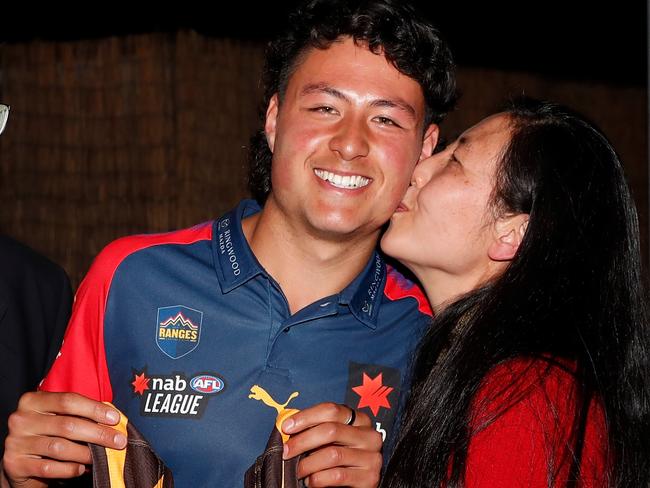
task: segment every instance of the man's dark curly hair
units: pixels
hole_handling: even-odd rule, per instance
[[[426,106],[425,127],[432,123],[439,123],[456,102],[456,89],[454,67],[450,51],[436,29],[416,13],[415,9],[404,0],[311,0],[298,7],[288,18],[288,28],[267,47],[266,62],[263,74],[264,96],[260,109],[260,116],[263,128],[266,109],[272,96],[277,92],[281,104],[290,77],[300,63],[305,53],[311,48],[326,49],[340,37],[349,36],[356,42],[367,44],[371,52],[384,55],[400,72],[417,81],[422,88]],[[252,137],[249,154],[249,188],[253,197],[263,204],[271,190],[271,154],[263,129]]]

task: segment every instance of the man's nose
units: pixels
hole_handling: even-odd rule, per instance
[[[369,152],[368,128],[361,117],[350,117],[340,122],[336,132],[330,141],[330,149],[338,153],[343,160],[350,161],[360,157],[366,157]]]

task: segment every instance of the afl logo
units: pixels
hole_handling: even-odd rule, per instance
[[[207,375],[200,375],[195,377],[190,381],[190,385],[192,389],[198,392],[206,394],[211,394],[220,392],[225,387],[223,380],[215,376]]]

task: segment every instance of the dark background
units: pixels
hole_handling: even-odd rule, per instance
[[[459,65],[533,72],[579,80],[598,80],[622,84],[645,85],[647,78],[647,3],[639,0],[613,2],[550,0],[542,2],[457,1],[416,0],[416,4],[444,34]],[[70,9],[57,3],[56,9],[38,7],[34,10],[18,6],[19,12],[6,16],[0,29],[0,41],[21,42],[35,39],[72,40],[151,32],[170,32],[180,29],[191,29],[206,35],[264,41],[274,34],[286,20],[286,14],[296,1],[248,2],[243,0],[235,2],[172,2],[166,7],[158,5],[153,9],[143,9],[107,2],[93,2]]]
[[[22,241],[64,266],[76,286],[94,257],[109,241],[127,234],[174,230],[214,218],[246,196],[247,148],[250,134],[258,127],[257,112],[265,41],[281,28],[294,1],[256,3],[241,1],[230,4],[177,2],[167,7],[99,2],[71,7],[59,4],[50,7],[16,4],[0,23],[0,101],[12,105],[8,127],[0,138],[0,230]],[[646,264],[650,249],[648,189],[647,5],[641,1],[610,3],[575,1],[518,2],[438,2],[430,0],[416,2],[448,40],[458,66],[458,83],[463,98],[440,127],[447,140],[492,112],[506,96],[522,93],[568,104],[602,127],[620,154],[638,207]]]

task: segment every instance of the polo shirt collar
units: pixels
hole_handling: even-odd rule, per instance
[[[374,251],[364,270],[339,294],[339,303],[348,306],[355,318],[365,325],[373,329],[377,328],[377,319],[382,298],[386,279],[386,268],[385,261],[377,251]]]
[[[268,275],[252,252],[244,235],[241,223],[243,219],[260,211],[261,207],[255,200],[242,200],[237,207],[214,222],[213,237],[213,252],[222,292],[227,293],[261,274]],[[373,329],[377,327],[377,319],[386,279],[386,269],[385,260],[375,250],[362,272],[347,286],[338,295],[338,303],[349,307],[350,311],[359,322]]]
[[[244,235],[241,223],[243,219],[262,210],[257,202],[246,198],[240,202],[237,207],[224,215],[213,223],[213,252],[222,292],[227,293],[250,280],[254,277],[265,272],[253,254]]]

